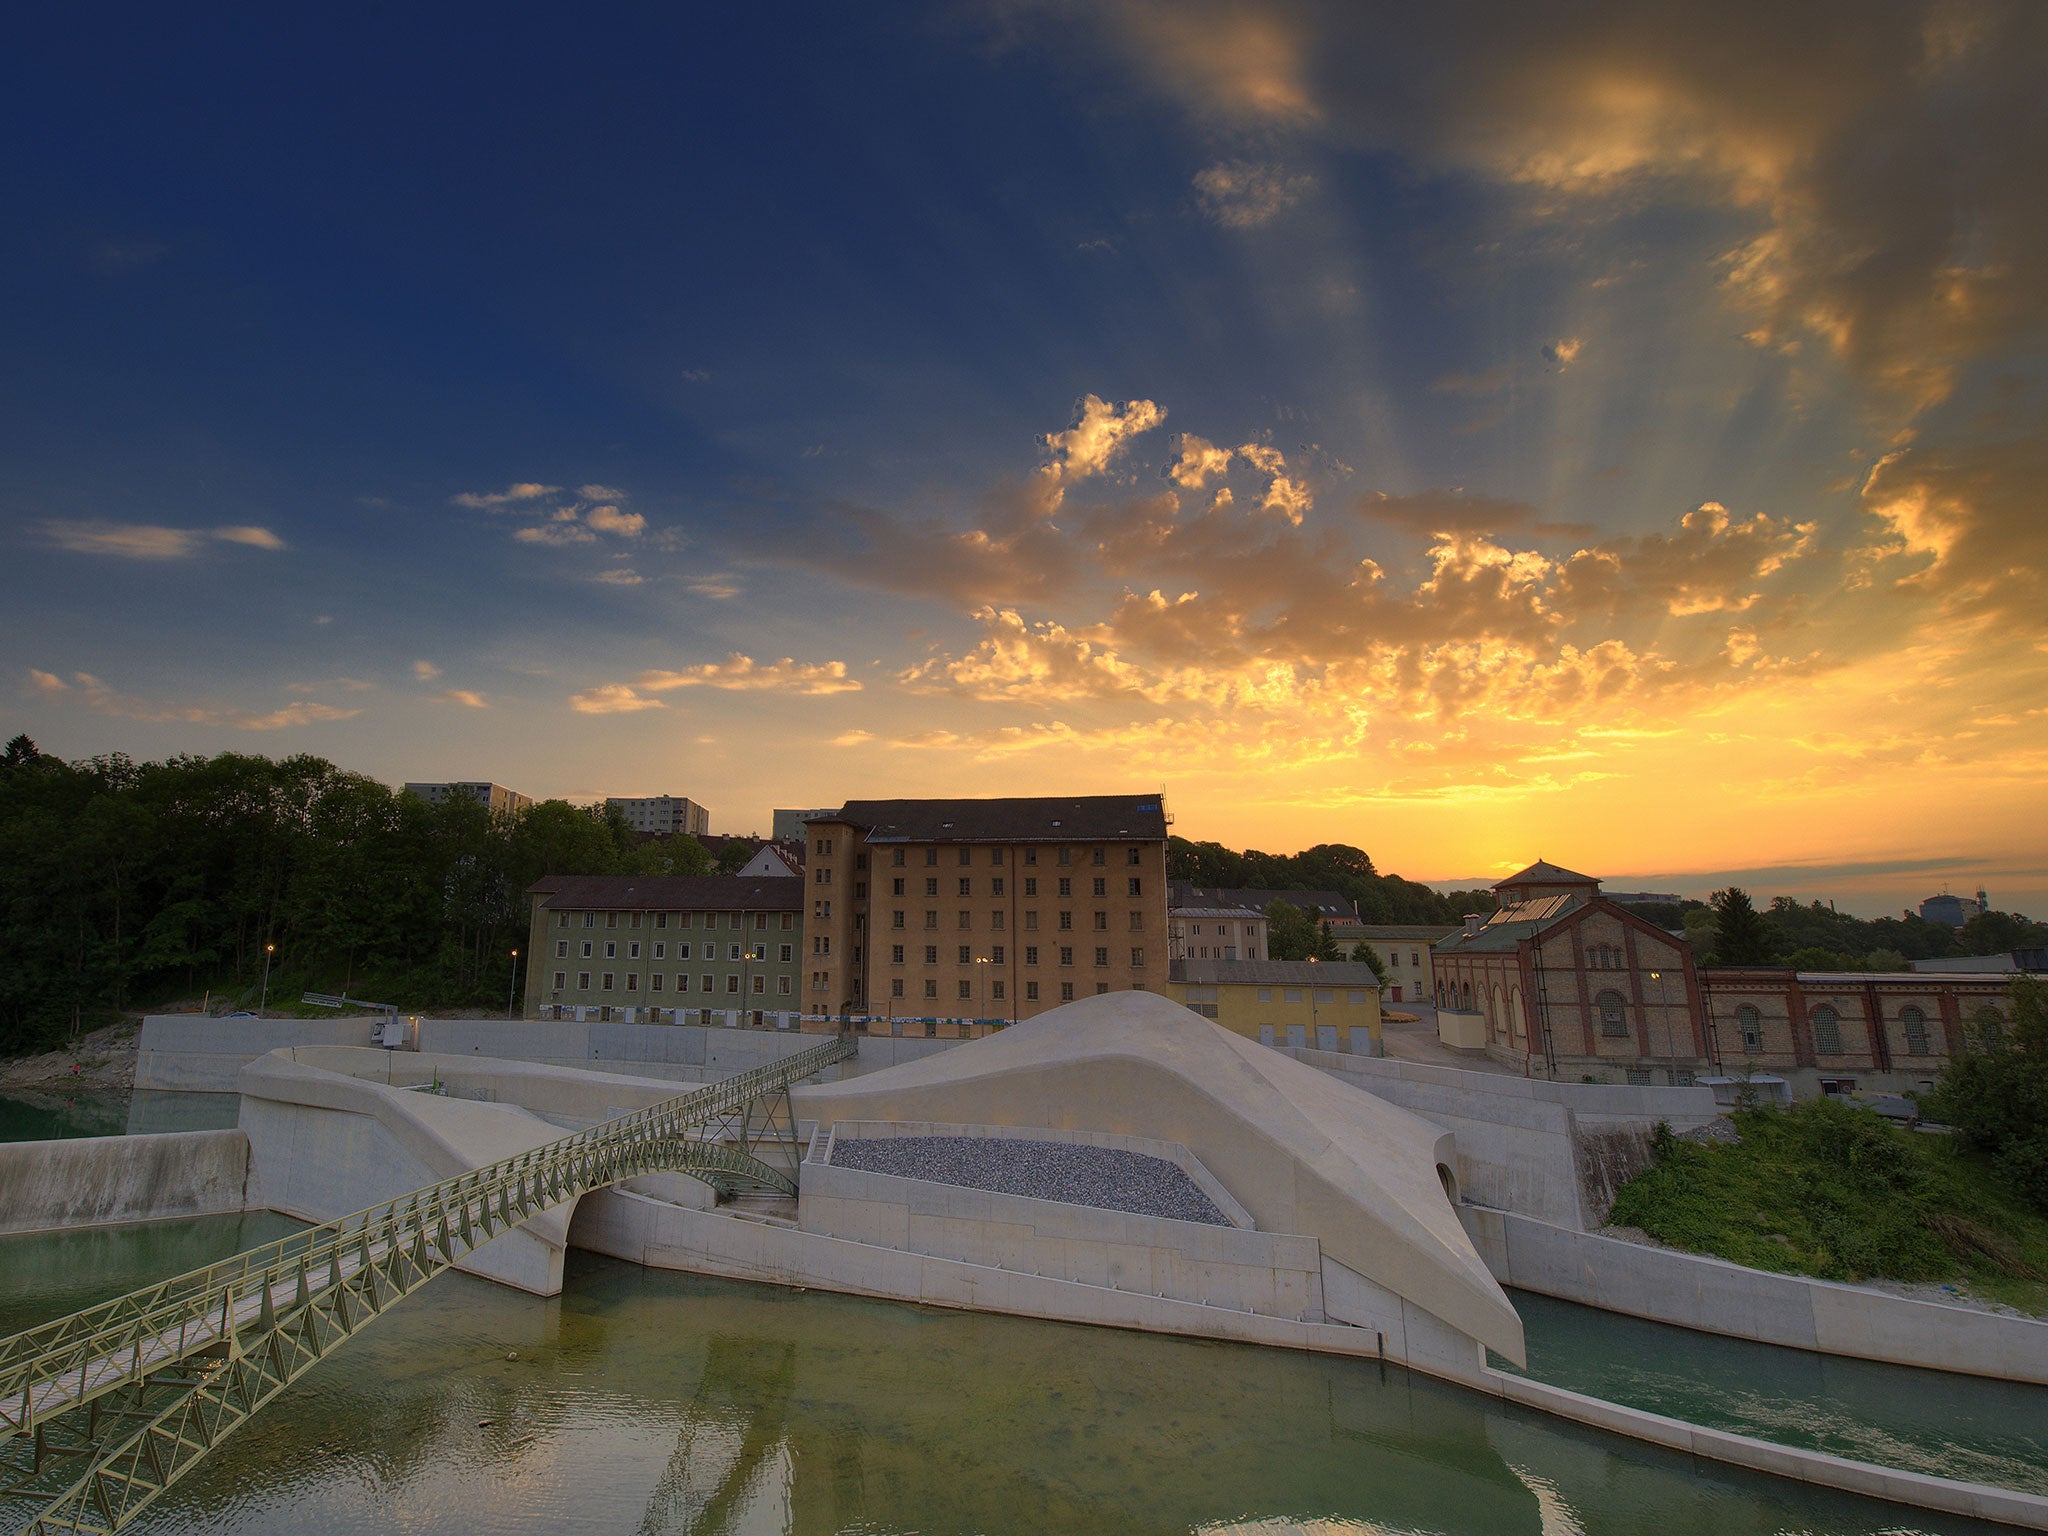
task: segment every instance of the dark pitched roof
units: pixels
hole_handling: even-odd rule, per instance
[[[551,910],[721,910],[802,911],[805,882],[784,877],[745,879],[734,876],[628,876],[556,876],[543,878],[529,888],[529,894],[545,896],[544,906]]]
[[[828,820],[863,827],[869,842],[983,842],[1165,841],[1168,826],[1161,795],[1154,793],[1137,795],[929,800],[884,800],[850,801]]]
[[[1525,885],[1566,884],[1600,884],[1598,878],[1577,873],[1543,860],[1539,860],[1520,872],[1496,883],[1492,888],[1496,890]]]
[[[1367,921],[1363,925],[1366,939],[1384,938],[1389,940],[1433,942],[1460,931],[1456,925],[1444,924],[1384,924]]]
[[[1193,985],[1242,984],[1339,987],[1356,989],[1377,988],[1381,985],[1369,965],[1355,962],[1185,959],[1170,961],[1169,980]]]
[[[1475,935],[1459,929],[1433,947],[1442,952],[1482,952],[1514,950],[1522,939],[1538,933],[1590,904],[1589,898],[1578,894],[1553,894],[1502,907],[1486,919]]]
[[[1350,901],[1337,892],[1246,888],[1200,888],[1188,882],[1174,881],[1170,889],[1170,903],[1175,906],[1245,907],[1261,913],[1276,899],[1309,911],[1317,920],[1357,920],[1357,914]]]

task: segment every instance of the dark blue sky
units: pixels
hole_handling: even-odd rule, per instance
[[[387,778],[489,776],[538,794],[691,793],[729,830],[846,795],[1165,783],[1195,834],[1276,846],[1341,837],[1421,876],[1518,865],[1543,847],[1568,863],[1662,870],[1790,863],[2013,862],[1991,825],[1886,827],[1810,812],[1816,793],[1908,798],[2048,757],[2048,726],[2024,704],[2046,655],[2000,597],[2000,569],[2036,573],[2040,294],[2012,277],[2043,238],[2020,184],[2041,120],[2024,83],[2042,33],[2023,6],[1943,34],[1927,8],[1453,7],[1425,21],[1391,8],[1123,1],[1106,5],[816,7],[747,12],[295,8],[284,14],[61,7],[16,22],[0,91],[0,278],[0,521],[17,615],[7,642],[22,724],[52,751],[312,750]],[[1674,830],[1657,813],[1673,786],[1713,810]]]

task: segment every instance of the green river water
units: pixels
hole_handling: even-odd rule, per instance
[[[1314,1533],[1323,1536],[1411,1533],[1655,1533],[1659,1536],[1931,1532],[1975,1536],[1998,1528],[1878,1504],[1690,1459],[1584,1429],[1376,1363],[783,1290],[652,1270],[571,1252],[564,1294],[541,1300],[454,1273],[437,1280],[325,1361],[155,1505],[133,1529],[161,1533],[557,1533],[918,1533]],[[290,1230],[280,1217],[248,1216],[0,1240],[0,1333]]]

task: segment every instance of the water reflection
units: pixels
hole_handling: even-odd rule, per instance
[[[226,1128],[236,1125],[240,1097],[233,1093],[191,1093],[156,1090],[61,1088],[48,1090],[18,1089],[0,1097],[0,1142],[11,1142]]]

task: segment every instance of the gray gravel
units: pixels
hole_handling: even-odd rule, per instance
[[[1007,1138],[942,1136],[886,1139],[848,1139],[834,1143],[831,1160],[835,1166],[1143,1215],[1228,1226],[1229,1220],[1181,1168],[1164,1159],[1124,1150],[1083,1144]]]

